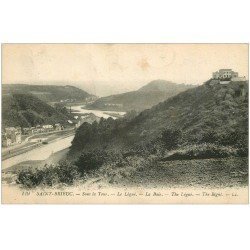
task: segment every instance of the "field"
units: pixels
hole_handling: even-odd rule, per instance
[[[214,188],[241,187],[248,187],[248,161],[247,157],[231,157],[233,158],[215,159],[189,160],[161,162],[156,162],[152,164],[143,164],[143,168],[140,163],[135,167],[125,167],[113,169],[113,171],[107,168],[107,172],[102,168],[102,177],[100,181],[99,180],[100,185],[113,185],[121,187],[132,187],[155,188],[174,188],[179,187]]]

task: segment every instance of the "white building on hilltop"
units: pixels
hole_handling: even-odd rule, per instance
[[[219,82],[221,83],[225,82],[229,83],[231,81],[235,82],[238,81],[246,81],[246,77],[239,77],[239,76],[238,72],[236,72],[231,69],[221,69],[212,73],[212,79],[217,80],[221,81]]]
[[[238,72],[235,72],[231,69],[220,69],[219,71],[213,72],[213,79],[217,79],[224,80],[222,79],[228,80],[235,77],[238,77]]]

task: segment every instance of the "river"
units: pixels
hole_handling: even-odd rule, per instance
[[[81,108],[85,106],[81,105],[77,105],[79,106],[71,106],[72,112],[73,113],[75,112],[79,114],[93,113],[95,115],[99,117],[102,117],[106,119],[110,117],[113,117],[111,118],[116,119],[116,117],[111,115],[114,114],[120,114],[118,115],[123,116],[127,113],[126,112],[110,111],[94,110],[92,110]]]

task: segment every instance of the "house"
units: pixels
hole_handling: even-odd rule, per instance
[[[105,103],[105,106],[112,107],[123,107],[123,104],[119,104],[115,103],[117,104],[111,103]]]
[[[212,77],[214,79],[227,80],[231,80],[233,78],[238,77],[238,72],[234,72],[232,69],[221,69],[215,72],[213,72]]]
[[[41,133],[41,129],[39,128],[34,128],[33,130],[32,128],[32,133],[35,134]]]
[[[60,123],[56,123],[58,124],[54,124],[56,125],[54,126],[56,131],[61,131],[63,129]]]
[[[43,125],[42,128],[43,128],[45,132],[52,131],[54,129],[53,125],[47,124],[48,125]]]
[[[15,132],[16,131],[15,127],[6,127],[5,130],[6,135],[9,136]]]
[[[22,130],[20,126],[16,127],[15,128],[18,133],[22,133]]]
[[[6,130],[5,131],[2,137],[2,145],[5,147],[7,147],[14,144],[21,143],[22,141],[21,135],[22,135],[20,126],[16,128],[14,127],[8,127],[4,129]]]
[[[3,134],[2,137],[2,146],[5,147],[9,147],[11,144],[11,139],[6,136],[6,134]]]
[[[9,138],[10,139],[12,144],[19,143],[21,143],[21,129],[20,127],[14,128],[16,127],[7,127],[6,129],[5,127],[5,131],[7,138]]]
[[[236,72],[231,69],[221,69],[212,73],[212,79],[210,79],[208,84],[212,85],[219,84],[227,84],[231,82],[244,82],[246,81],[246,77],[240,77],[238,73],[239,72]]]
[[[16,143],[19,143],[19,145],[22,141],[21,137],[21,133],[17,132],[16,135]]]
[[[31,134],[31,130],[28,126],[27,128],[23,128],[23,134],[26,135],[30,135]]]
[[[53,125],[48,125],[50,124],[46,125],[41,126],[45,129],[53,129]]]

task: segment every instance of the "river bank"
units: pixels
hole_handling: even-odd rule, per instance
[[[110,117],[114,119],[116,119],[125,115],[127,113],[125,112],[107,111],[86,109],[84,105],[78,105],[76,106],[71,106],[71,112],[77,114],[86,114],[91,113],[98,117],[102,117],[102,118],[106,119]]]

